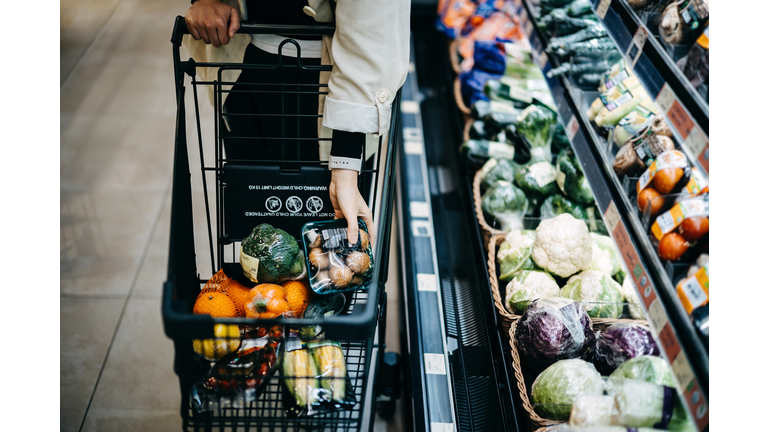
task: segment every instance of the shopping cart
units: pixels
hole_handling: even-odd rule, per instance
[[[376,151],[359,177],[359,187],[374,215],[376,239],[373,249],[376,265],[369,288],[349,294],[342,314],[321,319],[277,318],[273,319],[219,318],[192,313],[194,303],[203,286],[220,269],[237,269],[240,242],[256,225],[266,222],[285,230],[299,239],[299,230],[305,222],[334,218],[318,210],[329,207],[327,187],[330,177],[326,163],[300,155],[308,142],[318,145],[324,139],[301,137],[297,130],[303,121],[317,122],[322,116],[288,112],[285,107],[293,104],[277,103],[272,112],[232,113],[224,110],[224,95],[240,92],[271,94],[283,102],[309,95],[327,94],[327,86],[316,82],[267,83],[245,82],[246,87],[224,79],[226,71],[262,71],[271,70],[329,72],[333,67],[302,63],[299,43],[287,37],[280,45],[275,64],[203,63],[181,59],[180,48],[183,35],[188,34],[183,17],[176,17],[172,38],[177,107],[168,278],[163,287],[162,315],[166,335],[174,341],[175,353],[174,369],[179,378],[181,393],[181,414],[185,430],[359,430],[365,417],[373,424],[374,403],[366,403],[365,394],[376,382],[369,375],[372,359],[380,364],[384,353],[385,305],[390,232],[393,202],[394,171],[399,125],[399,91],[395,99],[389,133],[379,138]],[[193,341],[213,338],[215,324],[270,327],[278,325],[285,329],[317,325],[323,328],[326,338],[339,341],[346,359],[347,372],[355,400],[354,408],[296,418],[286,412],[285,378],[279,371],[264,381],[254,400],[241,399],[241,403],[222,403],[201,411],[190,401],[190,391],[210,374],[214,363],[193,352]],[[284,157],[279,159],[227,159],[225,139],[258,139],[280,148]],[[267,117],[272,125],[280,125],[280,136],[235,136],[227,127],[228,118],[248,115]],[[301,26],[257,25],[243,22],[238,33],[253,34],[333,35],[334,26]],[[207,89],[213,89],[213,117],[212,128],[203,120]],[[199,152],[201,184],[194,183],[190,168],[190,157]],[[213,80],[199,80],[202,67],[219,68]],[[194,107],[195,127],[187,128],[187,103]],[[285,46],[295,46],[299,57],[294,60],[282,55]],[[375,335],[379,340],[376,358],[371,359]],[[185,96],[189,89],[194,95],[190,102]]]

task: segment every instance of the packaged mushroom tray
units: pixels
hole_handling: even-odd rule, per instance
[[[310,285],[313,291],[318,294],[326,294],[366,289],[370,282],[374,267],[374,263],[370,241],[365,223],[358,219],[358,238],[355,244],[348,242],[347,221],[343,219],[336,220],[309,223],[303,226],[302,235],[310,280]]]

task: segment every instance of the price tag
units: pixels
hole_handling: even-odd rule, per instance
[[[428,374],[446,375],[445,358],[443,354],[437,354],[425,353],[424,356],[425,372]]]
[[[644,26],[638,26],[638,27],[634,35],[632,43],[630,43],[629,47],[626,53],[626,57],[633,68],[640,57],[642,53],[643,48],[648,36],[647,31]]]
[[[573,141],[574,136],[575,136],[579,129],[579,124],[576,118],[575,119],[575,115],[571,115],[570,119],[565,129],[566,134],[571,142],[572,141]]]
[[[602,20],[604,19],[607,12],[610,7],[611,3],[611,0],[600,0],[600,1],[595,11],[596,15]]]
[[[612,200],[609,205],[604,214],[604,220],[607,229],[609,233],[613,233],[616,227],[621,220],[619,213],[614,202]]]
[[[691,152],[694,156],[698,158],[704,151],[708,147],[708,143],[707,139],[699,128],[698,126],[694,126],[691,130],[688,136],[685,140],[685,145]]]
[[[653,301],[648,309],[648,316],[649,322],[652,328],[656,334],[660,334],[665,325],[669,322],[665,312],[660,300],[658,298]]]
[[[671,365],[672,369],[680,389],[686,389],[694,378],[693,373],[686,356],[684,352],[681,351],[672,362]]]
[[[417,279],[418,291],[428,291],[437,292],[437,279],[435,274],[427,274],[417,273]]]
[[[674,93],[669,87],[665,83],[657,96],[656,101],[656,106],[664,113],[668,112],[676,98]]]
[[[421,218],[429,218],[429,207],[426,202],[422,201],[412,201],[410,204],[410,212],[412,217]]]

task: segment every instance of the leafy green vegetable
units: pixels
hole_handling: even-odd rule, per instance
[[[497,255],[497,260],[499,264],[500,275],[499,279],[502,281],[509,281],[516,272],[523,270],[533,270],[538,268],[531,256],[535,237],[535,230],[516,230],[509,232],[500,246]]]
[[[533,160],[519,168],[514,175],[516,185],[522,189],[529,197],[543,197],[551,195],[557,192],[558,188],[556,181],[556,170],[551,163],[544,161],[537,162]]]
[[[661,357],[649,355],[641,355],[626,361],[619,366],[611,375],[611,377],[620,377],[641,380],[674,388],[675,384],[671,369],[667,362]]]
[[[594,196],[587,180],[576,160],[575,155],[572,149],[569,148],[560,152],[556,159],[557,181],[558,185],[567,198],[575,202],[586,205],[594,203]]]
[[[499,158],[500,159],[492,158],[485,163],[481,169],[482,185],[487,188],[492,187],[496,182],[501,181],[514,182],[514,175],[517,165],[513,162],[507,159]]]
[[[300,251],[298,243],[295,238],[283,230],[274,227],[268,224],[260,224],[243,240],[241,246],[240,261],[246,275],[255,282],[264,283],[273,283],[301,275],[305,270],[303,255]],[[257,262],[258,271],[256,276],[251,271],[253,262]]]
[[[596,270],[601,271],[607,275],[612,276],[621,270],[620,254],[613,240],[609,237],[591,232],[590,234],[592,237],[595,245],[593,248],[593,261],[589,268],[592,270]],[[594,269],[592,264],[594,264]]]
[[[532,385],[531,394],[536,411],[546,419],[567,421],[569,417],[572,403],[577,396],[584,395],[603,395],[603,382],[600,375],[592,364],[580,359],[569,359],[559,361],[548,367],[537,377]]]
[[[488,189],[483,195],[481,199],[481,206],[483,211],[493,216],[501,226],[500,229],[504,231],[510,231],[522,226],[522,219],[528,208],[528,202],[523,191],[516,187],[512,183],[505,181],[497,181],[495,185]]]
[[[583,272],[571,277],[561,291],[559,296],[580,302],[584,307],[590,317],[597,318],[610,318],[615,319],[620,317],[623,311],[623,295],[621,291],[621,286],[607,275],[598,271],[590,270],[585,270]]]
[[[554,127],[553,137],[551,145],[551,150],[552,154],[558,154],[562,151],[570,147],[570,142],[566,134],[562,123],[558,121]]]
[[[581,206],[571,201],[559,194],[554,194],[545,199],[540,208],[541,217],[545,219],[553,218],[564,213],[568,213],[578,219],[587,221],[588,217],[586,210]]]
[[[543,297],[556,297],[559,293],[559,287],[553,277],[544,271],[530,270],[516,272],[506,288],[506,295],[505,302],[508,310],[521,314],[525,312],[531,302]]]
[[[531,150],[532,161],[551,161],[551,150],[550,145],[552,141],[554,133],[552,126],[557,123],[557,117],[555,113],[547,107],[538,105],[530,105],[520,114],[515,125],[517,132],[528,144]]]

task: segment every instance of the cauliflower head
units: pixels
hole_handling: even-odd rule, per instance
[[[615,319],[620,317],[623,311],[623,295],[621,289],[621,285],[606,274],[593,270],[587,270],[571,277],[561,291],[560,296],[580,302],[591,318],[611,318]]]
[[[532,255],[536,264],[549,272],[561,277],[567,277],[589,268],[592,258],[593,240],[584,221],[576,219],[567,212],[556,217],[542,221],[536,231]]]
[[[506,288],[506,297],[505,305],[510,312],[521,314],[525,312],[529,304],[533,301],[543,297],[554,297],[558,296],[560,289],[553,277],[547,273],[540,271],[521,271],[516,273]]]
[[[531,230],[514,230],[506,235],[505,238],[500,247],[497,256],[497,261],[500,262],[507,256],[512,253],[529,248],[533,245],[535,238],[535,231]]]
[[[606,236],[594,233],[590,233],[593,240],[592,255],[592,260],[588,270],[596,270],[606,274],[612,276],[621,270],[619,255],[620,255],[612,239]]]

